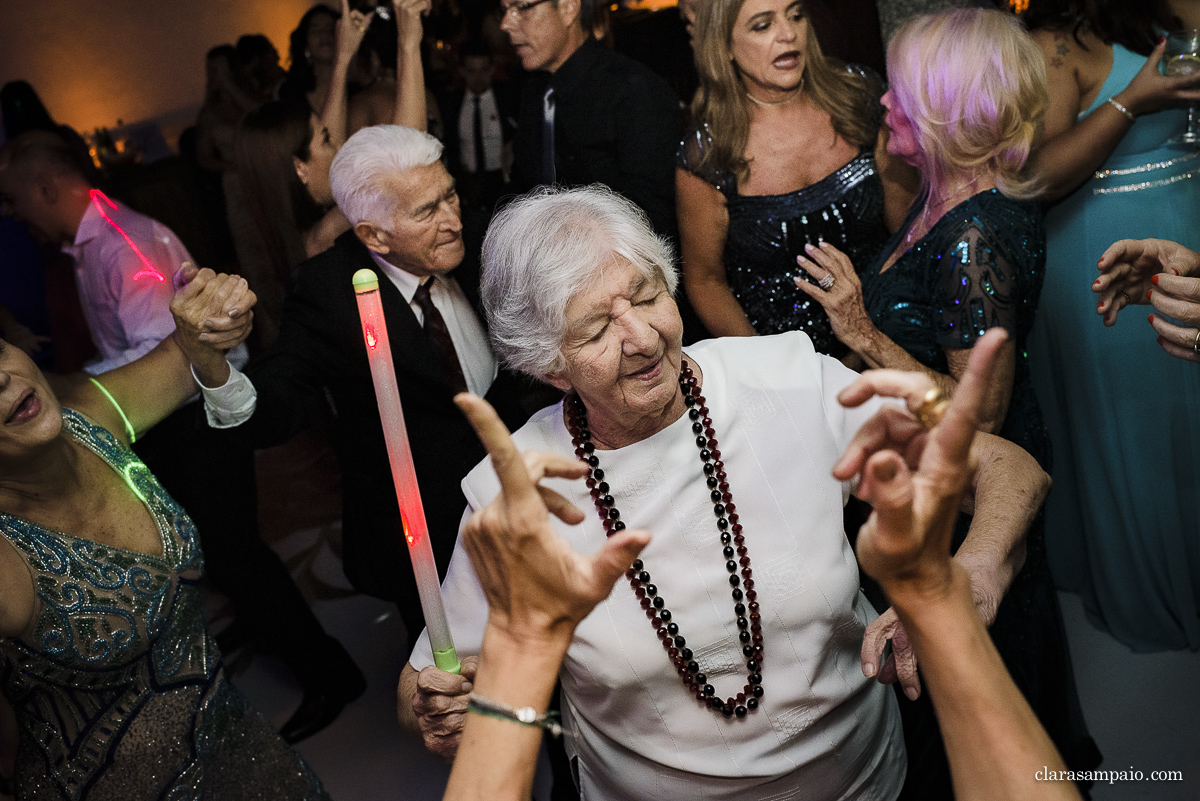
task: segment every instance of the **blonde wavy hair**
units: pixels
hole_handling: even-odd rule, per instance
[[[693,121],[708,126],[711,145],[704,150],[693,171],[699,174],[725,172],[733,174],[740,184],[749,176],[750,165],[745,157],[750,125],[749,102],[739,69],[732,58],[732,37],[737,18],[745,0],[705,0],[697,4],[695,55],[700,84],[691,107]],[[877,93],[868,77],[845,69],[843,64],[824,55],[805,11],[808,33],[804,56],[804,90],[830,117],[836,133],[858,148],[873,148],[877,137],[878,116],[871,108],[878,102]]]
[[[907,116],[913,129],[924,183],[932,187],[944,186],[949,176],[990,171],[1003,195],[1015,198],[1034,198],[1040,191],[1036,177],[1027,174],[1024,167],[1041,131],[1042,120],[1049,102],[1045,62],[1038,47],[1015,16],[991,9],[954,9],[909,20],[895,35],[886,51],[890,88],[899,109]]]

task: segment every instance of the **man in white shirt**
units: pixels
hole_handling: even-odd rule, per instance
[[[132,361],[145,354],[175,329],[167,307],[174,290],[171,280],[181,264],[192,259],[179,239],[165,226],[114,201],[92,186],[75,162],[73,153],[57,134],[38,131],[18,136],[0,153],[0,192],[6,213],[26,223],[36,240],[62,245],[64,251],[74,258],[81,306],[99,356],[85,367],[90,373],[99,374]]]
[[[210,354],[190,354],[205,390],[210,423],[260,447],[285,441],[309,422],[316,407],[333,405],[335,446],[343,472],[343,564],[347,577],[360,592],[395,601],[412,638],[424,625],[409,558],[399,528],[398,507],[352,284],[353,273],[365,267],[381,274],[380,291],[406,424],[435,556],[443,573],[454,545],[459,519],[466,504],[459,482],[485,453],[469,425],[453,403],[454,393],[466,389],[489,398],[512,425],[527,417],[520,404],[526,384],[497,366],[477,310],[477,276],[459,266],[464,255],[458,197],[452,179],[440,161],[442,144],[428,134],[400,126],[374,126],[359,131],[341,148],[331,167],[331,183],[335,199],[354,227],[328,250],[296,268],[284,305],[280,335],[274,347],[240,374],[218,361],[214,371]],[[180,325],[198,325],[201,321],[180,321]]]

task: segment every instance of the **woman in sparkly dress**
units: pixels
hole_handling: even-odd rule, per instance
[[[713,0],[697,5],[695,50],[701,85],[693,105],[694,126],[685,135],[678,158],[677,200],[684,282],[688,298],[709,330],[716,336],[770,334],[799,329],[809,335],[818,351],[841,357],[848,351],[834,336],[824,310],[794,285],[795,257],[806,244],[827,241],[848,252],[856,267],[865,267],[899,225],[912,197],[915,174],[884,150],[879,130],[881,85],[876,76],[837,65],[823,56],[800,0]]]
[[[188,364],[172,337],[139,360],[57,393],[23,352],[0,341],[0,644],[0,690],[15,711],[20,732],[14,786],[21,801],[138,801],[156,799],[317,801],[328,797],[309,767],[230,684],[201,614],[198,585],[203,562],[193,524],[128,447],[137,434],[154,425],[197,391]],[[176,295],[176,303],[199,304],[223,330],[213,347],[232,346],[248,335],[253,299],[243,279],[205,272]]]
[[[1022,446],[1049,470],[1050,444],[1032,388],[1025,352],[1044,272],[1045,234],[1036,188],[1023,171],[1048,102],[1045,68],[1034,43],[1014,17],[994,10],[960,9],[913,19],[898,31],[888,50],[890,90],[884,97],[890,151],[920,169],[926,189],[902,227],[872,265],[856,274],[844,256],[829,247],[812,249],[801,265],[814,279],[833,278],[827,290],[806,283],[801,286],[827,308],[836,334],[871,366],[924,371],[946,392],[954,391],[975,343],[989,327],[1002,326],[1010,333],[985,405],[980,426]],[[1025,564],[991,624],[991,634],[1012,675],[1072,769],[1093,768],[1099,756],[1083,725],[1061,616],[1046,562],[1044,529],[1039,518],[1026,538]],[[926,782],[914,797],[947,798],[951,786],[940,743],[909,740],[910,777]]]

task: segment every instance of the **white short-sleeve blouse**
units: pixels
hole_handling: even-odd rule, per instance
[[[703,370],[703,388],[752,561],[764,633],[763,699],[758,711],[731,720],[700,705],[683,686],[628,583],[622,579],[577,630],[561,671],[566,728],[584,799],[658,799],[677,797],[712,799],[894,799],[905,776],[905,755],[897,706],[891,691],[862,675],[859,656],[865,626],[876,616],[860,589],[857,562],[843,530],[842,512],[850,487],[832,478],[831,469],[859,427],[878,409],[879,402],[844,410],[835,396],[857,376],[838,361],[815,353],[806,334],[794,332],[777,336],[710,340],[687,348],[685,355]],[[653,532],[642,560],[719,697],[737,695],[747,678],[715,515],[687,415],[634,446],[597,453],[625,524]],[[442,589],[459,656],[479,651],[487,616],[486,602],[460,541]],[[575,528],[558,523],[559,533],[580,553],[595,553],[605,538],[584,481],[547,480],[589,516]],[[513,436],[519,449],[574,453],[560,404],[541,411]],[[470,512],[491,502],[500,488],[486,459],[463,482]],[[409,660],[418,671],[434,662],[424,633]]]

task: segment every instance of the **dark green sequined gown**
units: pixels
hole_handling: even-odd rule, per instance
[[[152,514],[162,536],[163,557],[132,552],[49,530],[13,516],[0,514],[0,532],[24,558],[35,582],[38,605],[32,627],[22,636],[0,640],[0,688],[16,712],[21,733],[14,780],[19,800],[84,799],[91,801],[213,801],[323,799],[328,797],[312,770],[226,679],[219,653],[201,615],[198,587],[203,561],[193,523],[128,448],[72,410],[63,409],[65,431],[124,476]]]

